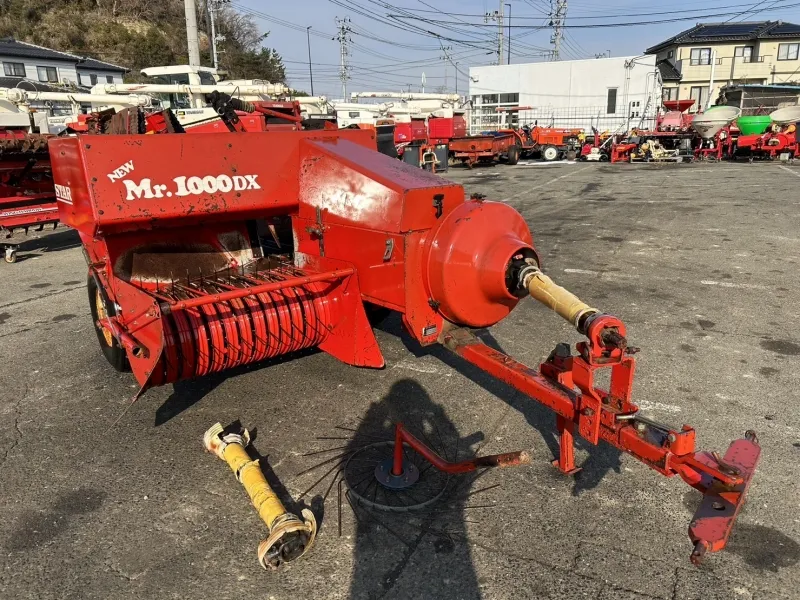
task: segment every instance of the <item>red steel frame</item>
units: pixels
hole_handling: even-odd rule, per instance
[[[578,356],[556,351],[550,359],[541,365],[538,373],[508,356],[485,345],[466,330],[458,329],[445,334],[444,345],[471,363],[553,410],[557,416],[557,425],[560,436],[560,456],[553,462],[564,474],[572,474],[578,471],[574,459],[574,433],[596,446],[601,440],[632,456],[668,477],[678,475],[688,484],[704,494],[704,500],[692,519],[689,536],[696,545],[691,559],[698,564],[707,550],[718,551],[724,547],[740,509],[760,456],[760,448],[753,432],[747,432],[745,438],[733,442],[723,458],[713,454],[695,451],[695,430],[685,425],[679,430],[663,427],[637,415],[639,409],[631,400],[635,359],[623,350],[606,348],[600,336],[605,328],[614,327],[624,336],[625,326],[614,317],[604,316],[592,323],[588,333],[589,341],[578,343]],[[599,369],[611,369],[609,391],[594,387],[594,376]],[[650,436],[658,432],[654,442]]]
[[[437,469],[450,474],[462,474],[475,471],[480,468],[493,467],[509,467],[530,463],[530,455],[524,451],[520,451],[479,457],[458,462],[450,462],[444,459],[417,438],[404,427],[402,423],[396,423],[395,428],[395,440],[393,450],[392,475],[399,476],[403,474],[404,457],[403,444],[408,445],[421,455]]]

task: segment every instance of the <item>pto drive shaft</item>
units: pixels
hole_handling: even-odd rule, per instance
[[[527,290],[532,297],[552,310],[576,327],[577,331],[585,335],[588,334],[590,324],[597,318],[602,316],[600,311],[588,305],[571,292],[555,283],[551,278],[543,273],[534,259],[525,259],[525,266],[519,269],[517,279],[520,289]],[[623,350],[627,347],[627,340],[614,328],[603,329],[601,335],[603,344]]]
[[[240,433],[225,433],[220,423],[216,423],[203,435],[205,449],[226,462],[245,489],[261,519],[268,526],[269,536],[258,546],[258,560],[264,568],[276,569],[282,564],[296,559],[304,555],[314,543],[317,527],[315,517],[309,509],[302,509],[303,521],[287,511],[264,477],[259,464],[259,460],[252,460],[246,450],[250,440],[249,432],[245,429]]]
[[[532,297],[545,305],[578,328],[585,318],[600,311],[589,306],[572,293],[554,282],[550,277],[546,275],[536,267],[529,267],[520,272],[522,286],[527,289]]]

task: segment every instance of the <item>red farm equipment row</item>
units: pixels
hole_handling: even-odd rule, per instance
[[[55,136],[34,134],[18,130],[2,130],[0,135],[0,247],[7,263],[16,262],[18,243],[10,241],[15,232],[41,231],[46,227],[56,227],[59,222],[58,207],[51,173],[48,144]],[[300,129],[302,120],[299,104],[295,102],[245,102],[218,92],[209,95],[209,103],[217,109],[218,117],[186,129],[187,133],[236,132],[250,132]],[[136,111],[122,111],[115,116],[110,113],[81,115],[76,122],[70,124],[70,130],[87,133],[135,133],[177,131],[183,130],[175,119],[166,120],[167,113],[154,113],[146,116]],[[130,116],[136,119],[122,123]]]
[[[408,334],[422,345],[439,344],[553,411],[562,446],[556,465],[564,474],[576,471],[572,444],[577,434],[591,444],[608,443],[668,477],[677,475],[705,496],[689,527],[694,561],[725,546],[761,453],[753,433],[733,442],[725,455],[696,451],[693,427],[672,428],[642,416],[632,398],[635,358],[623,321],[587,305],[544,275],[526,221],[508,205],[466,197],[462,187],[376,152],[375,131],[362,130],[243,133],[74,136],[51,141],[50,150],[62,221],[78,230],[87,256],[90,303],[102,351],[117,370],[129,365],[141,389],[219,372],[308,348],[319,348],[349,365],[380,368],[385,362],[367,315],[375,306],[399,312]],[[528,295],[568,320],[584,338],[574,350],[562,343],[539,368],[530,368],[479,341],[470,331],[500,322]],[[398,426],[396,444],[412,446],[437,469],[455,473],[483,466],[524,463],[522,453],[486,457],[466,464],[443,461]],[[389,442],[386,471],[375,485],[414,491],[415,480]]]
[[[16,261],[17,253],[17,244],[10,241],[15,232],[20,231],[27,233],[30,229],[41,230],[47,226],[56,226],[58,222],[58,211],[50,168],[50,158],[47,146],[49,136],[31,134],[21,131],[5,130],[0,133],[0,238],[0,245],[6,262],[12,263]]]

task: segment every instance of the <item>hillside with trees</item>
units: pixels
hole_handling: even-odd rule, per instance
[[[184,5],[183,0],[0,0],[0,37],[11,37],[57,50],[110,62],[131,69],[129,80],[136,81],[139,77],[139,70],[144,67],[188,63]],[[219,54],[220,69],[227,71],[229,78],[246,79],[262,79],[274,82],[285,82],[285,70],[280,56],[275,50],[262,47],[267,34],[261,34],[251,18],[224,5],[217,15],[217,32],[226,38],[218,47],[225,51]],[[204,65],[210,65],[210,19],[206,0],[197,0],[200,35],[201,57]]]

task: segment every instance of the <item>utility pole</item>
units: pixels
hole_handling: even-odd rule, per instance
[[[560,61],[560,54],[561,44],[563,37],[563,28],[567,14],[567,0],[551,0],[551,15],[550,25],[554,30],[551,38],[551,42],[554,46],[553,55],[553,60]]]
[[[334,39],[339,41],[340,45],[340,71],[339,75],[342,85],[342,97],[346,102],[347,96],[347,81],[349,78],[349,67],[347,60],[349,54],[348,43],[351,41],[348,34],[352,31],[349,26],[350,18],[339,19],[337,16],[336,21],[338,31],[337,35]]]
[[[314,96],[313,80],[312,63],[311,57],[310,38],[310,29],[313,27],[308,25],[307,30],[308,57],[309,68],[310,82],[311,92],[311,96]]]
[[[450,45],[446,47],[442,46],[442,50],[443,54],[440,58],[445,61],[453,63],[448,52],[453,49]],[[448,87],[447,74],[447,66],[446,63],[444,68],[445,84],[445,89],[449,88]],[[456,82],[457,80],[457,72],[456,74]]]
[[[185,12],[187,36],[187,40],[189,63],[190,66],[200,66],[200,56],[197,21],[196,6],[195,0],[184,0],[185,6]]]
[[[216,16],[222,4],[227,4],[231,2],[231,0],[207,0],[208,4],[208,8],[211,30],[211,38],[213,65],[215,70],[219,68],[219,52],[217,46],[218,42],[224,42],[226,38],[224,35],[217,35],[216,28]]]
[[[504,33],[504,4],[503,0],[499,0],[499,10],[489,13],[488,11],[484,16],[484,22],[487,23],[491,20],[498,22],[497,45],[497,65],[503,65],[503,53],[504,43],[503,39]]]
[[[511,60],[511,3],[504,3],[508,8],[508,33],[507,56],[507,64],[511,65],[510,64]]]
[[[216,12],[218,8],[219,0],[208,0],[208,8],[211,32],[212,60],[213,66],[215,70],[218,69],[217,38],[216,31]]]

